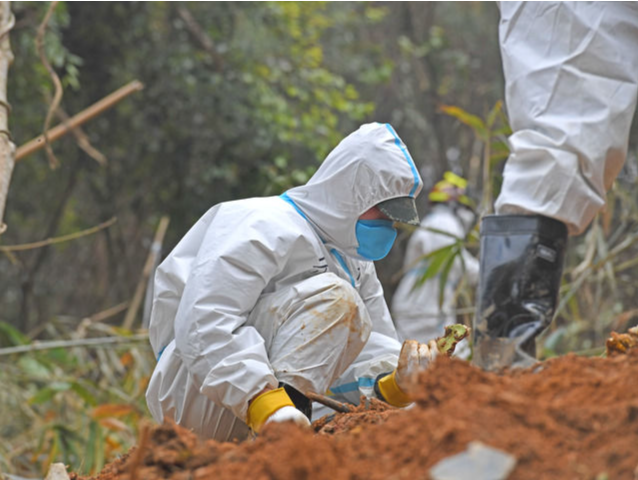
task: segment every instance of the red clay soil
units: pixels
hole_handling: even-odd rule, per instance
[[[408,410],[386,409],[374,401],[367,410],[362,405],[357,412],[337,415],[332,422],[316,422],[317,433],[290,425],[271,425],[257,440],[236,444],[198,441],[189,431],[168,425],[147,430],[138,447],[104,469],[97,480],[278,479],[405,479],[429,479],[428,470],[441,459],[465,450],[469,442],[477,440],[515,456],[517,460],[516,468],[509,478],[518,480],[567,479],[638,479],[638,349],[628,354],[607,358],[562,357],[544,362],[541,367],[499,375],[484,372],[461,361],[439,358],[431,369],[422,376],[418,392],[418,406]]]

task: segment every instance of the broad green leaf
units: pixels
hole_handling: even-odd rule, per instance
[[[450,256],[454,256],[455,244],[450,245],[434,251],[423,257],[426,262],[427,266],[425,271],[419,279],[415,283],[414,288],[418,288],[429,279],[435,277],[439,272],[441,268],[446,262]]]

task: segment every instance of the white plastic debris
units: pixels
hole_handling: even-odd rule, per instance
[[[62,463],[55,463],[50,465],[49,470],[44,480],[71,480],[67,472],[65,465]]]
[[[442,460],[430,469],[430,475],[432,480],[506,480],[514,469],[517,461],[515,457],[499,450],[485,445],[480,442],[470,442],[467,449],[465,451]]]

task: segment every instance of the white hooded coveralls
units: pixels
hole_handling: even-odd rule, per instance
[[[422,257],[435,251],[453,244],[456,240],[464,238],[466,234],[466,227],[451,207],[445,204],[435,204],[430,213],[423,218],[420,228],[413,233],[408,243],[404,260],[404,274],[393,296],[391,312],[400,341],[411,339],[424,343],[443,335],[445,326],[457,323],[454,301],[456,287],[464,275],[471,286],[477,283],[479,267],[478,261],[465,248],[461,252],[461,257],[457,257],[450,268],[444,288],[443,301],[439,307],[440,274],[427,280],[421,286],[414,286],[426,271],[428,261],[419,261]],[[454,237],[440,233],[434,230],[448,233]]]
[[[389,124],[367,124],[347,137],[332,151],[306,185],[290,189],[285,196],[240,200],[215,205],[199,220],[160,265],[155,276],[154,299],[149,331],[152,347],[159,359],[147,391],[147,404],[157,422],[166,416],[206,437],[222,440],[245,438],[249,431],[245,423],[249,401],[267,385],[276,388],[283,381],[303,393],[309,390],[324,394],[329,387],[337,399],[357,403],[361,393],[370,393],[376,377],[395,368],[400,347],[373,263],[358,258],[355,226],[359,216],[379,202],[401,196],[417,196],[423,184],[405,146]]]
[[[511,154],[505,166],[502,190],[495,205],[497,214],[539,214],[565,222],[571,235],[582,233],[605,202],[606,193],[622,168],[627,152],[630,127],[635,109],[638,86],[638,2],[500,2],[501,18],[499,33],[506,85],[506,103],[513,134],[510,139]]]

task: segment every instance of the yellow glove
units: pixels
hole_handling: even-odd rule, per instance
[[[409,405],[412,401],[408,393],[416,383],[420,372],[426,369],[436,356],[438,349],[434,340],[431,341],[427,344],[421,344],[417,341],[413,340],[406,340],[402,346],[397,367],[393,372],[378,380],[377,385],[378,391],[386,402],[397,407],[404,407]]]
[[[411,403],[411,399],[406,393],[401,390],[396,381],[396,370],[377,381],[377,386],[382,398],[388,403],[396,407],[405,407]]]
[[[292,421],[300,425],[306,426],[310,425],[308,418],[302,413],[294,407],[294,404],[286,392],[283,387],[268,391],[257,396],[249,405],[247,419],[247,424],[255,433],[259,433],[264,424],[273,421],[277,422],[284,421]]]

